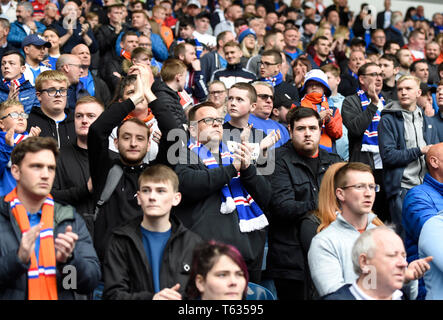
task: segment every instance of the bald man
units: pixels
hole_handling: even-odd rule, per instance
[[[89,48],[83,44],[79,44],[72,49],[71,53],[79,58],[82,66],[81,69],[79,81],[82,83],[84,88],[88,91],[89,95],[96,97],[103,105],[107,106],[109,103],[112,97],[109,89],[105,82],[99,77],[93,74],[89,68],[91,63],[91,54]]]
[[[77,55],[71,54],[62,54],[59,58],[56,63],[56,70],[60,71],[66,75],[69,82],[67,107],[73,110],[75,109],[75,105],[78,99],[82,98],[81,97],[90,95],[83,85],[83,83],[79,81],[82,70],[82,64],[80,59]]]
[[[437,215],[443,208],[443,142],[434,145],[430,147],[426,156],[426,164],[429,172],[425,175],[423,184],[410,189],[406,195],[404,200],[402,214],[402,221],[405,231],[405,245],[409,262],[418,258],[418,243],[424,224],[431,218]],[[421,281],[419,287],[419,298],[424,298],[425,292],[423,281]]]

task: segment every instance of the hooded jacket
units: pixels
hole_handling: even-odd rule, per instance
[[[105,285],[103,295],[104,299],[123,300],[148,300],[152,299],[155,293],[152,271],[150,263],[147,258],[143,243],[141,228],[142,217],[138,217],[124,225],[115,229],[112,233],[107,250],[104,266],[104,271],[103,275]],[[171,216],[171,235],[164,249],[161,266],[160,275],[160,289],[173,287],[176,283],[180,283],[179,293],[183,294],[188,280],[192,261],[193,250],[198,243],[203,242],[200,237],[186,228],[177,218]]]
[[[439,143],[437,129],[433,124],[433,121],[424,114],[419,107],[413,112],[408,111],[402,108],[396,100],[386,105],[381,114],[381,119],[378,128],[378,134],[380,153],[383,163],[385,189],[388,198],[396,195],[401,191],[401,187],[409,189],[415,185],[423,184],[423,178],[426,172],[426,167],[423,155],[420,148],[426,145]]]
[[[69,144],[76,141],[76,135],[74,125],[74,112],[69,109],[65,109],[66,117],[63,121],[57,123],[57,122],[50,118],[42,111],[41,107],[33,107],[29,115],[27,126],[27,131],[29,132],[31,127],[38,126],[41,130],[40,137],[51,137],[55,139],[58,143],[59,148]]]
[[[243,68],[241,63],[231,65],[229,63],[225,69],[220,69],[214,72],[212,76],[211,81],[218,80],[222,81],[228,89],[234,84],[238,82],[249,82],[257,80],[256,75],[244,68]]]

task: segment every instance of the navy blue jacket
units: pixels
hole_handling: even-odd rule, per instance
[[[30,113],[31,109],[35,106],[40,108],[40,103],[36,95],[36,91],[34,85],[33,87],[27,79],[19,88],[19,101],[23,104],[25,113]],[[0,102],[7,101],[9,93],[9,88],[5,85],[3,81],[0,81]]]
[[[378,134],[380,153],[383,162],[383,166],[385,186],[385,190],[388,198],[392,197],[400,192],[402,179],[404,170],[409,163],[419,158],[422,154],[419,147],[407,149],[404,137],[404,119],[401,110],[394,110],[384,109],[381,114],[381,119],[378,128]],[[439,142],[437,130],[432,119],[423,114],[423,135],[424,139],[427,144],[435,144]]]

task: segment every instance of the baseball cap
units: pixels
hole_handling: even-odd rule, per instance
[[[49,48],[51,47],[51,43],[47,41],[41,36],[37,34],[32,34],[25,37],[22,43],[22,48],[29,45],[42,46]]]
[[[193,5],[199,7],[197,8],[201,8],[201,5],[199,1],[197,0],[189,0],[186,5],[187,6]]]

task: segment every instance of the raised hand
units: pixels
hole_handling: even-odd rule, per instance
[[[182,296],[181,295],[178,291],[180,287],[180,285],[178,282],[177,284],[170,288],[165,288],[162,290],[158,292],[153,296],[153,300],[182,300]]]

